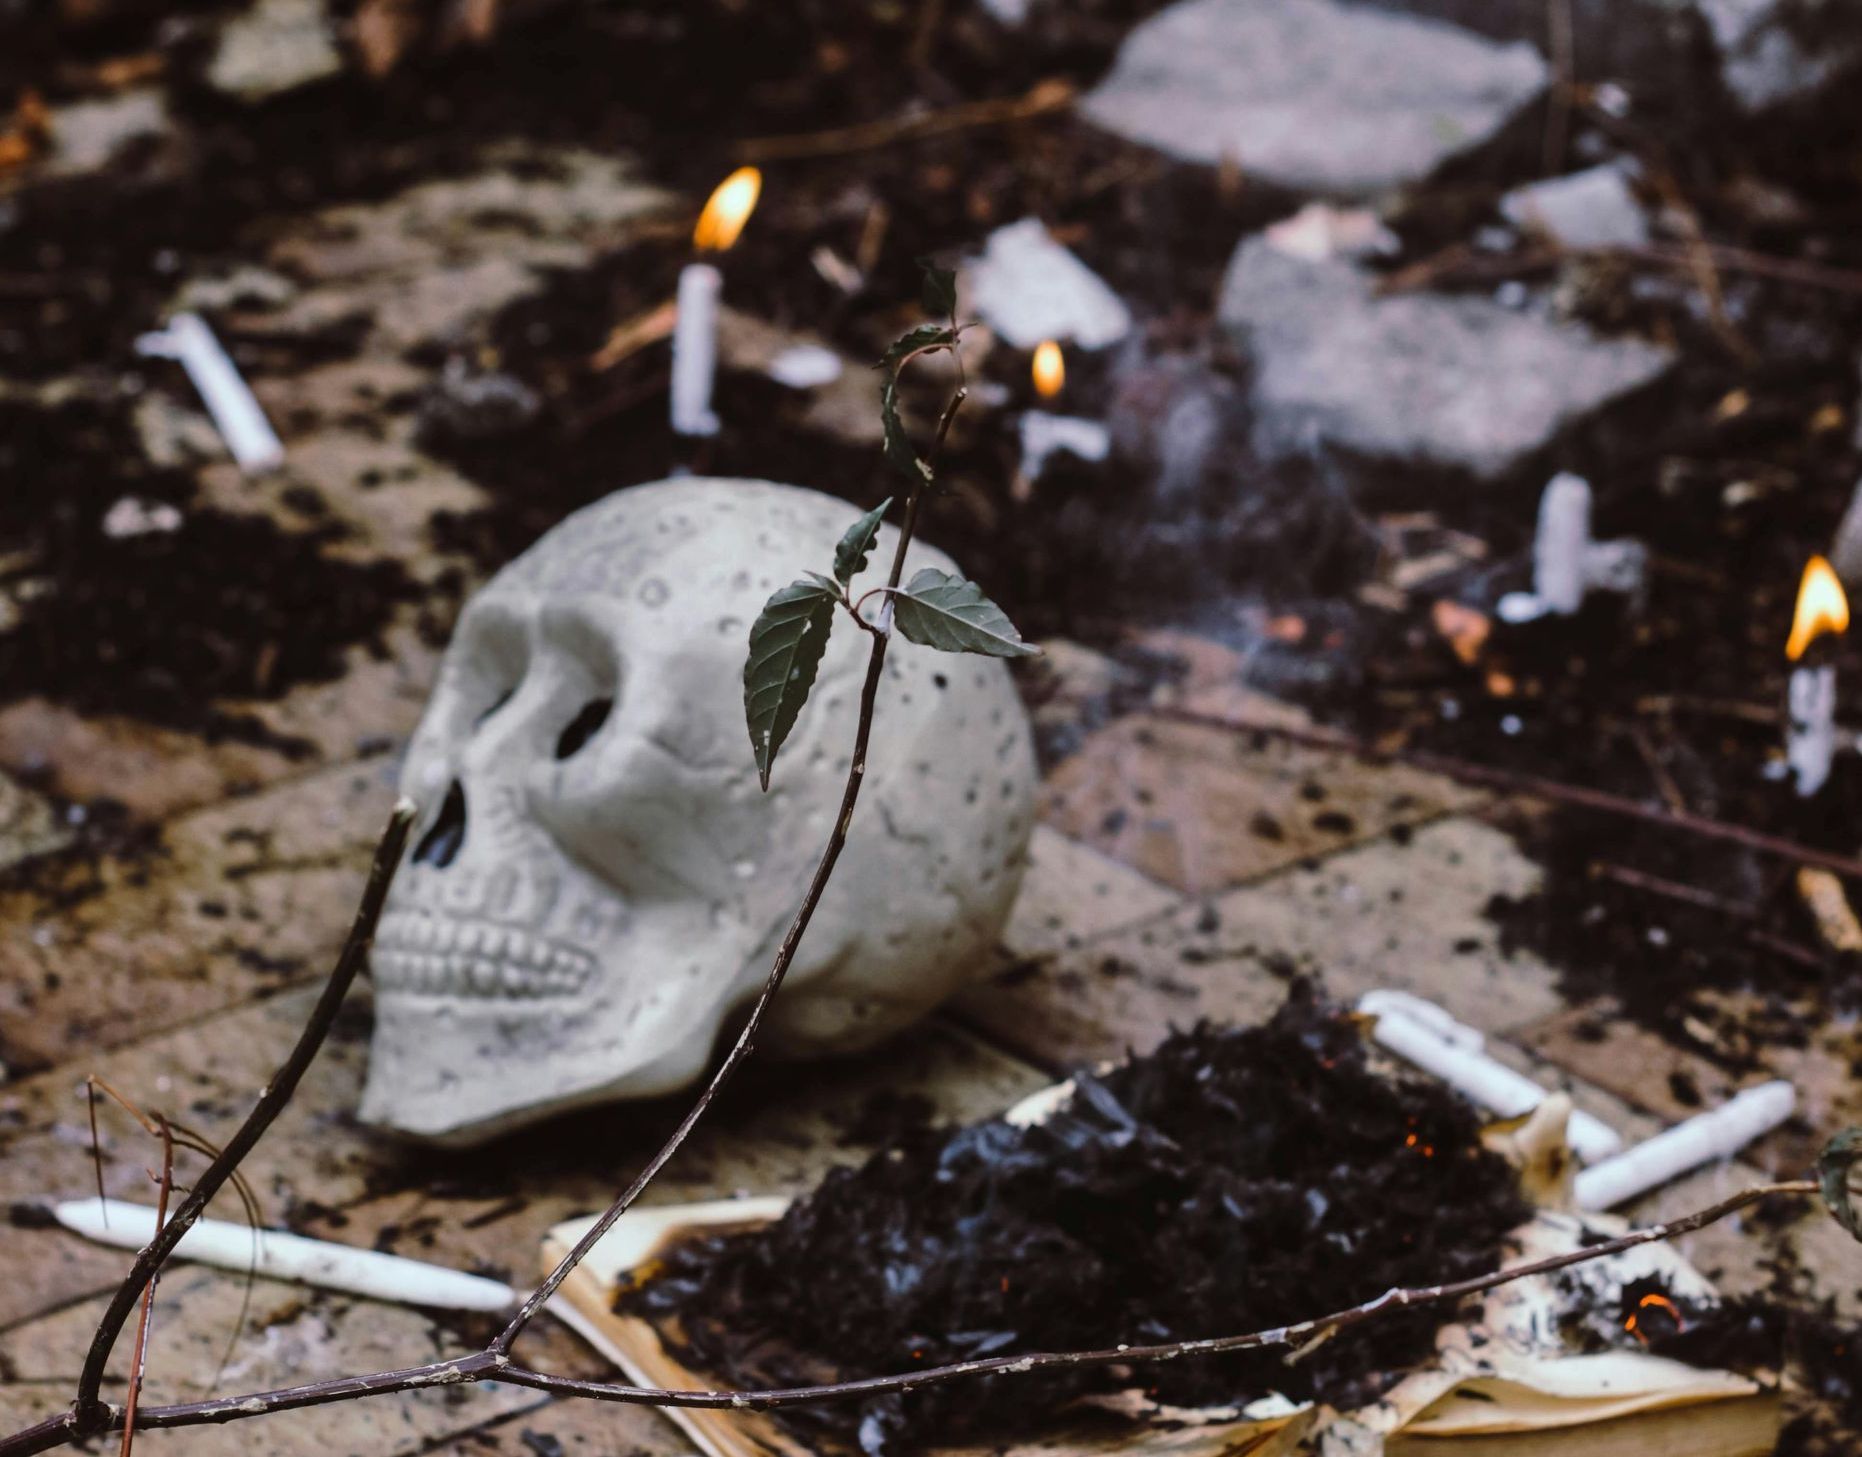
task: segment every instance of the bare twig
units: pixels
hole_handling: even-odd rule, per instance
[[[118,1336],[141,1295],[181,1239],[289,1101],[302,1076],[329,1033],[347,991],[365,961],[394,870],[399,863],[416,810],[410,801],[402,800],[396,806],[376,853],[365,891],[347,941],[319,999],[289,1056],[238,1130],[195,1183],[190,1193],[137,1257],[100,1321],[86,1358],[73,1408],[64,1417],[75,1437],[97,1430],[106,1410],[98,1395],[105,1370]]]
[[[1633,819],[1702,837],[1735,844],[1756,852],[1823,868],[1850,879],[1862,880],[1862,860],[1839,855],[1725,821],[1645,803],[1603,791],[1475,763],[1432,752],[1381,746],[1347,734],[1299,727],[1257,719],[1208,713],[1182,707],[1166,706],[1158,710],[1161,715],[1185,723],[1277,738],[1307,747],[1343,753],[1372,762],[1398,762],[1465,783]]]
[[[158,1285],[159,1271],[152,1274],[142,1293],[141,1306],[132,1352],[119,1457],[131,1457],[136,1425],[136,1413],[145,1372],[154,1296]],[[166,1221],[169,1201],[173,1187],[175,1141],[166,1119],[157,1114],[156,1123],[159,1129],[163,1152],[155,1222],[157,1234]]]
[[[1065,80],[1049,78],[1038,83],[1021,97],[993,98],[969,102],[938,111],[905,115],[818,132],[773,136],[745,141],[736,148],[738,157],[749,163],[844,154],[878,148],[889,144],[983,127],[1027,120],[1064,109],[1073,103],[1076,88]]]

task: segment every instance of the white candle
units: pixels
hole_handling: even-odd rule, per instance
[[[1037,410],[1029,410],[1020,419],[1020,434],[1022,454],[1020,473],[1029,483],[1038,480],[1048,460],[1055,452],[1064,449],[1085,460],[1094,462],[1103,461],[1110,451],[1109,428],[1101,422],[1080,417],[1060,416]]]
[[[412,1305],[497,1312],[516,1304],[516,1291],[501,1282],[401,1257],[223,1221],[202,1219],[189,1229],[176,1246],[176,1257],[242,1273],[253,1269],[260,1275]],[[60,1224],[96,1242],[138,1251],[154,1239],[157,1211],[139,1204],[93,1197],[61,1203],[52,1212]]]
[[[1426,1022],[1394,1005],[1374,1003],[1376,1020],[1371,1034],[1380,1045],[1457,1089],[1475,1103],[1503,1117],[1520,1117],[1538,1106],[1547,1096],[1547,1090],[1486,1054],[1479,1033],[1455,1023],[1456,1031],[1447,1032],[1439,1019],[1448,1019],[1448,1014],[1436,1008],[1436,1015]],[[1621,1137],[1601,1120],[1575,1109],[1567,1126],[1567,1139],[1580,1160],[1590,1164],[1608,1158],[1621,1148]]]
[[[1548,484],[1541,498],[1533,547],[1534,589],[1531,593],[1509,593],[1498,603],[1498,615],[1507,622],[1526,623],[1548,614],[1571,615],[1578,611],[1591,590],[1615,591],[1639,602],[1645,589],[1647,548],[1636,540],[1593,541],[1591,534],[1592,491],[1587,481],[1571,473],[1559,473]]]
[[[140,336],[135,347],[144,355],[178,360],[198,391],[235,461],[247,474],[271,470],[282,462],[285,451],[253,394],[204,319],[194,313],[177,313],[163,330]]]
[[[721,423],[711,407],[717,355],[717,333],[722,277],[717,267],[696,261],[685,266],[680,275],[677,294],[677,314],[672,343],[671,424],[675,433],[690,437],[708,437],[717,434]]]
[[[1786,758],[1800,797],[1811,797],[1826,783],[1831,771],[1835,742],[1835,722],[1836,682],[1834,665],[1802,666],[1793,669],[1789,677]]]
[[[1588,483],[1576,475],[1561,472],[1548,484],[1541,498],[1534,548],[1534,591],[1546,610],[1563,616],[1577,612],[1586,592],[1586,558],[1591,542],[1592,491]]]
[[[1775,1081],[1741,1092],[1720,1107],[1695,1116],[1615,1156],[1578,1173],[1573,1190],[1578,1208],[1598,1210],[1613,1208],[1697,1167],[1732,1155],[1747,1144],[1784,1122],[1795,1109],[1795,1090],[1789,1082]]]

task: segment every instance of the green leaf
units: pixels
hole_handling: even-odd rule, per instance
[[[746,720],[762,787],[767,791],[775,757],[794,725],[814,683],[829,636],[839,593],[833,583],[818,577],[812,581],[797,581],[771,595],[751,629],[744,678]]]
[[[930,482],[932,474],[927,463],[919,456],[906,431],[898,410],[898,381],[903,366],[916,354],[955,346],[956,334],[952,329],[934,324],[917,326],[893,342],[877,365],[886,374],[881,387],[881,411],[885,459],[916,489]]]
[[[930,258],[919,258],[917,262],[923,273],[921,299],[924,309],[934,317],[953,318],[957,303],[955,270],[940,268]]]
[[[944,651],[973,653],[999,657],[1037,656],[1039,649],[1023,640],[1002,609],[985,596],[974,582],[928,567],[917,572],[903,590],[892,597],[894,623],[908,640]]]
[[[897,375],[888,375],[881,389],[881,411],[885,458],[893,468],[916,488],[931,481],[930,467],[917,453],[899,415],[897,405]]]
[[[843,587],[850,584],[854,576],[864,569],[883,519],[893,503],[893,498],[889,497],[878,506],[858,519],[842,537],[836,548],[834,562],[834,575]]]
[[[1854,1191],[1850,1186],[1849,1177],[1856,1164],[1862,1161],[1862,1128],[1850,1127],[1839,1132],[1828,1141],[1818,1159],[1817,1170],[1823,1200],[1830,1213],[1853,1238],[1862,1241],[1862,1213],[1857,1210]]]

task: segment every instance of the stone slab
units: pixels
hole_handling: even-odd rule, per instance
[[[1478,796],[1439,777],[1394,765],[1382,766],[1221,729],[1139,712],[1094,732],[1050,774],[1041,794],[1039,816],[1045,824],[1164,885],[1195,894],[1220,891],[1318,855],[1335,853],[1399,825],[1416,824],[1477,802]]]
[[[1545,88],[1549,71],[1537,53],[1525,43],[1500,44],[1450,25],[1328,0],[1181,0],[1136,27],[1124,42],[1109,77],[1082,101],[1083,114],[1102,127],[1186,161],[1211,165],[1232,162],[1244,175],[1296,190],[1349,195],[1372,194],[1423,178],[1450,158],[1489,140]]]

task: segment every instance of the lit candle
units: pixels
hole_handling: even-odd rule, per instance
[[[682,269],[677,290],[677,316],[673,336],[670,399],[671,424],[675,433],[685,436],[715,436],[721,425],[711,406],[716,367],[718,316],[722,277],[717,266],[696,260]],[[693,233],[693,249],[701,254],[726,251],[735,243],[757,202],[761,185],[761,173],[754,167],[742,167],[725,179],[708,199]]]
[[[1014,488],[1017,495],[1026,498],[1052,453],[1063,448],[1087,461],[1105,460],[1110,448],[1110,433],[1102,422],[1078,417],[1058,415],[1042,410],[1029,410],[1020,419],[1021,461]],[[1047,400],[1057,398],[1065,384],[1065,361],[1059,343],[1051,339],[1039,343],[1032,360],[1032,380],[1037,396]]]
[[[1814,796],[1829,778],[1835,745],[1835,666],[1827,646],[1814,661],[1803,661],[1814,643],[1845,632],[1850,618],[1844,589],[1827,559],[1813,554],[1801,579],[1785,656],[1795,666],[1790,675],[1787,698],[1786,761],[1800,797]]]

